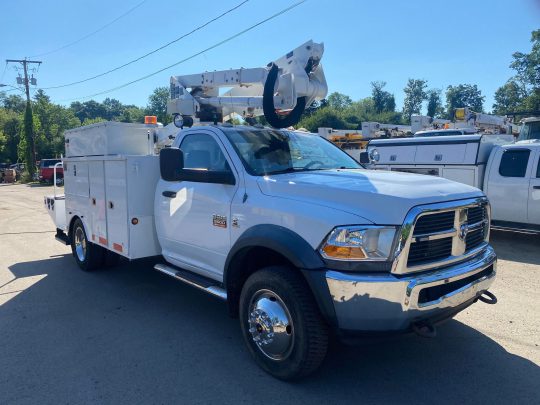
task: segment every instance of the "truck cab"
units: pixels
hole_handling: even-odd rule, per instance
[[[540,118],[536,117],[525,118],[522,122],[523,123],[518,137],[518,141],[535,140],[540,140]]]
[[[492,222],[494,226],[512,229],[540,232],[540,140],[530,140],[497,147],[493,151],[488,162],[484,182],[484,191],[490,200],[492,208]]]

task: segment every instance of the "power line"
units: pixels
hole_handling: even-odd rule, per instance
[[[250,0],[245,0],[240,3],[216,17],[199,26],[191,31],[149,52],[137,58],[130,61],[119,66],[94,76],[88,78],[73,82],[61,85],[45,87],[42,87],[43,90],[56,89],[70,86],[86,82],[106,75],[116,71],[134,63],[143,59],[187,37],[209,25],[214,22],[220,19],[226,15],[234,11],[249,1]]]
[[[76,40],[60,47],[49,51],[32,56],[30,57],[38,57],[48,55],[59,51],[74,45],[94,35],[115,23],[117,21],[126,16],[142,5],[147,0],[143,0],[137,4],[128,10],[128,11],[114,19],[108,23]]]
[[[207,48],[181,60],[147,75],[123,84],[119,86],[83,97],[59,100],[59,102],[67,101],[71,101],[90,98],[100,95],[106,94],[123,88],[153,76],[178,65],[186,62],[204,53],[214,49],[232,40],[277,17],[293,9],[306,2],[308,0],[302,0],[270,16],[247,28],[215,44]]]

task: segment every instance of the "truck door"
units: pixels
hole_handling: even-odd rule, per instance
[[[185,181],[179,182],[168,182],[160,180],[156,192],[156,227],[164,258],[173,264],[218,280],[222,279],[223,266],[230,248],[231,204],[238,187],[238,176],[219,139],[213,133],[201,131],[201,133],[190,133],[182,139],[180,147],[184,153],[184,168],[221,171],[230,170],[235,174],[237,184],[233,185]]]
[[[537,149],[536,156],[530,181],[529,199],[528,208],[528,222],[532,225],[540,225],[540,149]]]
[[[498,149],[489,173],[487,193],[492,209],[492,219],[495,221],[502,221],[520,223],[527,223],[527,208],[529,196],[529,174],[531,170],[534,155],[529,148],[523,147],[508,147]]]

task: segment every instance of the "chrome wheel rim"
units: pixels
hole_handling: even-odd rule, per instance
[[[294,328],[291,315],[287,307],[279,296],[275,293],[269,290],[259,290],[253,296],[250,302],[248,318],[248,325],[252,340],[260,351],[267,357],[273,360],[283,360],[287,358],[292,351],[294,344]]]
[[[74,236],[75,244],[75,250],[79,261],[84,262],[86,255],[87,244],[86,239],[84,232],[84,231],[81,227],[77,227],[75,231],[75,238]]]

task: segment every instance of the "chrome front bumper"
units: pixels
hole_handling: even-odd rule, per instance
[[[439,317],[445,313],[451,313],[454,307],[458,313],[460,306],[475,299],[490,287],[495,279],[496,269],[496,256],[492,247],[488,245],[481,253],[466,261],[429,272],[399,276],[392,274],[371,274],[347,273],[330,270],[326,271],[326,281],[332,298],[339,330],[378,332],[408,330],[413,322]],[[438,286],[442,287],[424,291],[421,295],[422,290]],[[452,289],[452,283],[456,283],[456,289]],[[466,283],[458,281],[467,278]],[[428,299],[434,295],[436,299]],[[476,278],[477,273],[483,273]]]

